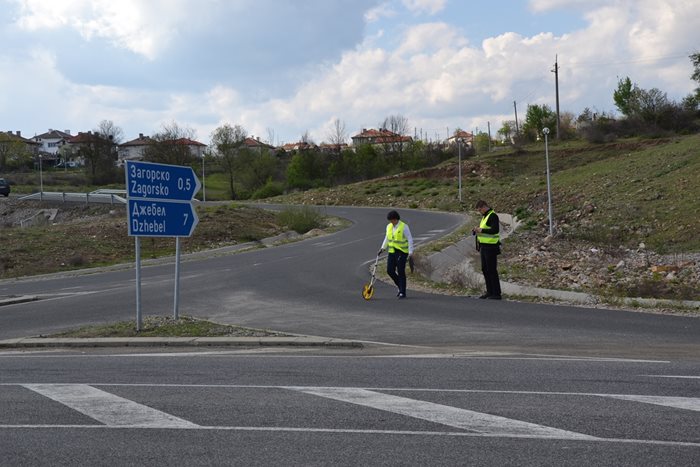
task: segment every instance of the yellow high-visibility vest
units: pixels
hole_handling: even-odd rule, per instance
[[[482,244],[487,244],[496,245],[500,242],[500,237],[498,233],[494,234],[489,234],[481,232],[477,236],[478,241]],[[482,219],[479,227],[482,229],[489,228],[487,223],[489,218],[495,212],[491,209]]]
[[[387,251],[390,253],[394,253],[397,249],[407,254],[409,245],[408,241],[404,235],[404,228],[406,224],[402,221],[398,221],[396,229],[395,231],[392,222],[387,225],[386,233],[387,243]]]

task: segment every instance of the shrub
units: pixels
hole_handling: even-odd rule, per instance
[[[317,209],[309,206],[294,206],[285,209],[278,214],[278,221],[282,224],[300,234],[303,234],[315,228],[319,228],[322,224],[323,217]]]
[[[283,187],[282,183],[269,180],[268,179],[267,183],[252,193],[252,199],[258,199],[267,198],[283,194]]]

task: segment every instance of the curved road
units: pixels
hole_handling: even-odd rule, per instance
[[[382,241],[387,209],[371,208],[327,207],[327,213],[352,220],[351,227],[331,235],[276,247],[196,261],[184,261],[181,265],[180,313],[208,318],[217,321],[303,334],[411,345],[438,347],[448,350],[480,350],[577,355],[697,358],[700,354],[700,320],[694,318],[505,301],[494,301],[419,293],[409,290],[408,300],[396,300],[394,286],[378,283],[374,298],[368,302],[361,298],[362,285],[369,279],[368,267]],[[49,333],[82,325],[132,319],[135,315],[134,271],[127,270],[72,276],[0,281],[0,295],[42,294],[47,297],[40,301],[0,307],[0,339]],[[172,264],[142,268],[142,303],[144,316],[172,314],[174,268]],[[459,226],[464,218],[454,214],[401,210],[418,244],[438,238]]]

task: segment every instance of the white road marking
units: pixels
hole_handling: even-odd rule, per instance
[[[497,436],[520,436],[553,439],[582,440],[597,440],[592,436],[483,413],[412,399],[360,389],[350,388],[315,388],[303,387],[301,388],[290,388],[300,392],[340,401],[373,408],[433,422],[452,427]]]
[[[377,356],[368,356],[363,358],[453,358],[476,359],[520,360],[560,361],[583,362],[611,362],[634,363],[660,363],[667,364],[671,363],[670,361],[630,359],[605,357],[586,357],[531,354],[514,354],[510,352],[459,352],[451,354],[413,354],[399,355]],[[361,343],[366,341],[357,341]]]
[[[122,426],[88,425],[68,425],[24,424],[22,425],[0,425],[0,429],[109,429],[184,429],[218,431],[281,432],[304,433],[360,434],[381,435],[426,436],[493,438],[537,439],[537,437],[529,436],[503,435],[461,432],[394,430],[346,429],[291,427],[265,427],[243,426],[196,426],[192,427]],[[689,447],[700,448],[700,443],[691,442],[616,438],[593,438],[579,441],[589,441],[599,443],[612,443],[666,446]]]
[[[436,230],[430,230],[427,232],[432,233],[440,233],[445,232],[445,229],[438,229]]]
[[[195,428],[199,426],[186,420],[185,420],[84,384],[24,384],[22,386],[69,407],[94,419],[108,426],[119,426],[161,428]]]
[[[694,442],[614,438],[602,438],[482,413],[406,398],[382,394],[374,391],[412,391],[522,394],[600,396],[698,411],[700,406],[700,399],[693,398],[607,394],[521,391],[423,389],[419,388],[376,388],[372,390],[357,388],[313,387],[253,385],[122,384],[116,383],[92,384],[34,384],[0,383],[0,386],[22,386],[50,398],[105,424],[101,425],[28,424],[14,425],[0,425],[0,430],[9,429],[184,429],[222,431],[329,433],[500,438],[539,439],[558,439],[591,442],[691,447],[700,448],[700,443]],[[92,386],[111,386],[150,387],[235,388],[281,388],[360,405],[367,406],[474,432],[349,429],[337,428],[222,426],[202,426],[100,390]]]
[[[21,425],[0,425],[0,429],[136,429],[184,429],[218,431],[282,432],[315,433],[375,434],[382,435],[466,437],[485,438],[508,438],[531,439],[534,437],[528,436],[495,435],[491,434],[460,432],[424,431],[398,430],[345,429],[293,427],[266,427],[244,426],[207,426],[185,427],[156,427],[88,425],[60,425],[25,424]],[[635,439],[621,438],[595,438],[588,440],[581,440],[594,442],[669,446],[690,447],[700,448],[700,443],[691,442]]]
[[[445,359],[506,360],[532,360],[611,363],[644,363],[667,364],[672,362],[661,360],[646,360],[605,357],[587,357],[546,355],[534,354],[520,354],[509,352],[457,352],[455,353],[427,353],[396,355],[335,356],[317,355],[305,355],[301,358],[312,358],[323,359],[332,358],[371,359],[424,358]],[[40,354],[46,350],[25,349],[20,352],[0,351],[0,357],[29,358],[45,358],[49,357],[62,358],[120,358],[132,356],[137,357],[174,357],[183,356],[214,355],[226,353],[235,353],[230,351],[202,351],[157,353],[159,352],[145,353],[89,354],[76,354],[72,355],[63,353],[51,356]],[[280,348],[276,349],[248,349],[239,353],[244,354],[282,353],[297,353],[306,352],[314,349],[290,348]],[[390,347],[426,349],[431,349],[431,347],[417,345],[388,343],[363,340],[355,341],[366,344],[375,344]],[[700,377],[688,376],[640,375],[650,377],[689,378],[700,379]],[[274,355],[275,358],[297,358],[297,355]],[[61,349],[54,349],[52,353],[65,352]],[[265,357],[261,355],[249,355],[253,357]],[[374,263],[373,259],[365,264]]]
[[[656,405],[700,412],[700,398],[681,397],[661,396],[626,395],[605,395],[604,397]]]
[[[641,376],[653,378],[667,378],[686,379],[700,379],[700,376],[682,375],[641,375]]]

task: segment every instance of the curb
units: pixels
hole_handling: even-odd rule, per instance
[[[50,348],[83,347],[193,347],[219,346],[272,347],[326,347],[349,348],[360,348],[364,346],[361,342],[341,339],[308,337],[170,337],[102,338],[44,338],[31,337],[4,340],[0,341],[0,348]]]

